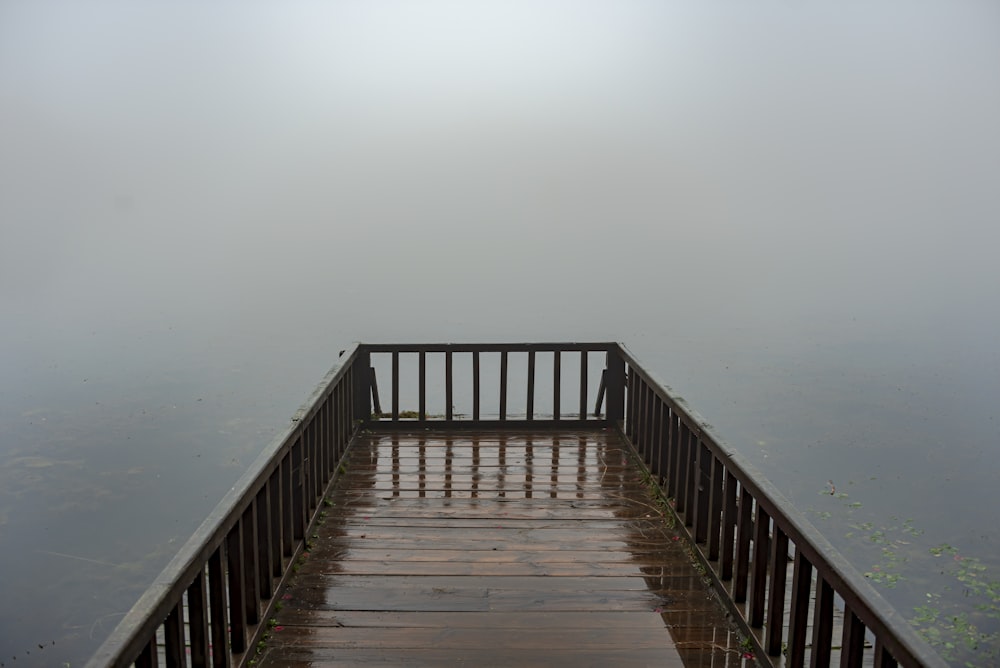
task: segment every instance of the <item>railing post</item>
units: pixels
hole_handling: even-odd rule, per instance
[[[624,361],[616,345],[607,351],[607,367],[605,376],[606,392],[606,421],[610,427],[620,426],[625,414],[625,385],[626,377]]]
[[[354,384],[353,390],[354,398],[354,420],[360,420],[366,423],[370,420],[372,412],[371,401],[372,391],[371,354],[365,348],[359,348],[352,366],[352,372]]]

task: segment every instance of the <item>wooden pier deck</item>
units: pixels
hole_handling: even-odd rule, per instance
[[[374,433],[360,436],[349,451],[337,486],[327,498],[327,511],[294,575],[278,593],[281,603],[258,661],[263,666],[363,665],[368,666],[687,666],[753,666],[718,601],[689,558],[683,540],[660,512],[627,446],[614,431],[546,432],[471,432]]]
[[[946,668],[947,663],[790,502],[683,400],[654,378],[623,345],[614,342],[355,344],[346,348],[308,400],[219,503],[92,656],[86,668],[368,665],[597,666],[813,666]],[[381,409],[376,375],[389,382],[387,411]],[[673,508],[662,507],[653,489],[673,496]]]

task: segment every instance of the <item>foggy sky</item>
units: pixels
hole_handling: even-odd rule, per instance
[[[211,319],[211,312],[256,325],[316,297],[355,309],[374,299],[418,293],[439,325],[420,329],[424,335],[455,338],[449,314],[456,298],[486,326],[503,325],[503,314],[485,304],[516,292],[529,313],[551,299],[566,298],[566,330],[579,327],[592,300],[614,301],[634,313],[664,280],[678,287],[664,306],[693,307],[707,300],[723,318],[744,319],[781,310],[811,316],[810,301],[841,314],[873,316],[888,305],[905,316],[957,300],[964,308],[992,294],[1000,157],[997,9],[990,3],[857,3],[790,8],[772,2],[699,8],[677,3],[319,3],[178,5],[7,3],[0,10],[2,296],[7,310],[42,323]],[[640,298],[620,295],[622,263],[649,288]],[[381,336],[383,321],[365,326],[356,335]],[[588,284],[586,301],[573,296],[579,283]]]

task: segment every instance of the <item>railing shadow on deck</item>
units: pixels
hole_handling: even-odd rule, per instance
[[[274,606],[274,597],[306,543],[343,456],[359,429],[415,430],[430,426],[449,429],[614,429],[628,441],[664,494],[674,500],[674,513],[725,604],[752,641],[762,664],[824,667],[837,657],[841,666],[946,666],[945,662],[792,505],[748,461],[727,445],[699,415],[644,369],[629,351],[618,343],[525,343],[517,344],[357,344],[347,349],[281,435],[261,454],[149,588],[89,662],[87,666],[241,666],[251,662]],[[389,410],[383,413],[377,377],[388,380]],[[794,558],[790,584],[787,578],[789,553]],[[843,637],[832,637],[839,620]]]

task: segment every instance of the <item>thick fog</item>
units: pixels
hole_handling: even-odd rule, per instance
[[[76,588],[72,600],[101,598],[86,583],[121,582],[121,573],[74,573],[80,562],[141,563],[96,620],[63,620],[45,633],[91,648],[114,624],[116,616],[283,423],[349,341],[622,340],[694,405],[806,506],[830,477],[855,477],[888,515],[915,504],[942,528],[933,540],[976,539],[984,556],[994,544],[974,519],[959,530],[910,483],[930,484],[964,510],[989,506],[999,461],[994,400],[1000,384],[997,247],[1000,233],[1000,8],[994,2],[511,2],[375,1],[251,3],[0,2],[0,553],[29,580],[59,568]],[[60,601],[52,590],[39,595],[6,579],[0,590],[23,611],[0,621],[0,649],[10,656]]]
[[[784,317],[796,328],[816,317],[909,317],[912,325],[962,331],[953,319],[992,293],[1000,157],[997,10],[993,3],[853,3],[804,8],[764,2],[707,9],[680,3],[356,3],[182,5],[6,3],[0,23],[3,131],[3,294],[5,310],[73,339],[84,322],[104,331],[161,323],[203,330],[240,326],[275,333],[276,322],[295,316],[302,336],[335,320],[348,337],[479,337],[481,328],[457,331],[467,319],[514,338],[581,334],[596,303],[646,327],[672,308],[694,309],[689,321],[754,328]],[[536,318],[554,302],[564,314],[556,332]],[[636,335],[615,322],[599,333],[628,340]],[[407,322],[397,334],[388,323]]]

